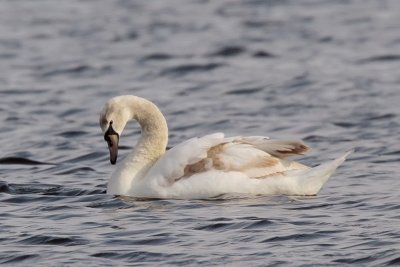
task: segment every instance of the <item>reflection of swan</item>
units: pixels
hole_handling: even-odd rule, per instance
[[[107,192],[110,194],[140,197],[163,198],[207,198],[229,193],[244,194],[287,195],[314,195],[318,193],[322,186],[339,165],[344,161],[348,153],[333,161],[311,168],[299,163],[288,160],[289,156],[304,154],[309,148],[300,141],[279,141],[257,136],[225,138],[223,133],[217,133],[198,138],[188,140],[167,151],[168,131],[165,118],[156,106],[148,100],[134,96],[119,96],[109,100],[105,105],[100,117],[100,124],[109,147],[111,164],[115,164],[117,157],[119,138],[127,122],[132,119],[136,120],[140,124],[142,131],[141,137],[132,152],[126,157],[113,174],[108,184]]]

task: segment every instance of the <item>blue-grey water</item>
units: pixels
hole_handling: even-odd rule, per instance
[[[400,266],[400,2],[395,0],[264,0],[185,1],[73,0],[1,0],[0,8],[0,264],[14,266],[324,266]],[[171,146],[192,137],[223,130],[228,135],[265,135],[275,138],[303,139],[314,149],[299,161],[313,166],[334,158],[355,147],[355,152],[337,171],[316,197],[305,198],[228,196],[224,199],[204,200],[142,200],[130,198],[115,198],[105,194],[107,179],[116,167],[109,164],[107,148],[98,125],[98,115],[105,101],[119,94],[134,94],[153,100],[164,113],[169,123]],[[131,123],[121,141],[121,158],[132,148],[140,132],[138,126]]]

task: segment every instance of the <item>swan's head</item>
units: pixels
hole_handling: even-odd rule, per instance
[[[118,100],[118,98],[113,98],[106,103],[100,115],[99,123],[104,135],[104,140],[107,142],[110,154],[110,160],[111,164],[115,164],[117,159],[118,151],[118,147],[119,139],[124,128],[127,122],[130,118],[130,114]]]

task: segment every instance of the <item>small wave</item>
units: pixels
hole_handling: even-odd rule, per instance
[[[73,189],[75,188],[68,189],[64,187],[58,186],[55,187],[46,189],[46,190],[42,192],[43,195],[62,196],[85,196],[98,195],[102,195],[106,193],[106,189],[94,189],[90,190],[80,189]]]
[[[248,88],[238,89],[226,92],[226,94],[231,95],[244,95],[253,94],[261,91],[264,89],[261,87],[257,87],[255,88]]]
[[[258,218],[258,219],[251,223],[245,227],[243,228],[246,229],[251,229],[266,228],[264,227],[269,226],[273,224],[274,224],[274,222],[270,220],[266,219],[262,219]]]
[[[396,265],[396,266],[400,265],[400,257],[397,257],[391,260],[386,263],[388,265]]]
[[[151,252],[145,251],[123,252],[119,251],[118,252],[112,251],[103,251],[105,252],[100,252],[92,254],[91,256],[94,257],[118,260],[128,260],[129,262],[133,262],[137,261],[142,263],[147,261],[150,262],[156,263],[160,261],[164,261],[167,257],[176,257],[177,255],[178,254],[170,253],[166,254],[162,253]]]
[[[56,135],[68,138],[69,137],[76,137],[80,136],[85,135],[88,133],[84,131],[67,131],[59,133]]]
[[[359,124],[358,123],[344,122],[333,122],[334,125],[339,127],[346,128],[353,128],[359,126]]]
[[[292,208],[287,208],[290,210],[310,210],[315,209],[324,208],[332,206],[332,204],[324,203],[322,204],[311,205],[303,206],[299,206],[301,207],[296,206]]]
[[[141,60],[144,61],[158,61],[167,60],[173,58],[174,56],[168,54],[162,53],[154,53],[143,57]]]
[[[230,57],[237,56],[245,52],[245,50],[243,47],[239,46],[226,46],[213,53],[210,54],[210,56],[225,57]]]
[[[69,168],[66,170],[55,173],[57,175],[73,174],[76,173],[81,172],[85,173],[90,172],[95,172],[95,169],[94,169],[90,167],[84,166],[82,167],[73,167]]]
[[[360,264],[364,263],[364,264],[373,262],[376,258],[376,255],[371,255],[367,256],[358,258],[342,258],[334,260],[333,262],[341,263],[342,264],[348,264],[352,265],[356,264]]]
[[[9,184],[3,181],[0,181],[0,192],[8,193],[15,195],[29,195],[34,194],[32,195],[51,196],[73,196],[92,195],[105,194],[105,189],[102,188],[98,189],[89,189],[89,190],[73,188],[66,188],[60,185],[48,184],[32,184],[34,183],[28,184],[12,184],[14,183]],[[9,202],[24,202],[24,198],[18,199],[14,197],[9,200]]]
[[[400,55],[394,54],[388,54],[386,55],[382,55],[369,57],[364,59],[358,60],[358,63],[364,64],[365,63],[384,62],[396,61],[400,60]]]
[[[168,68],[161,72],[160,75],[166,75],[181,76],[186,75],[190,73],[197,72],[205,72],[213,70],[223,66],[223,64],[217,63],[210,63],[208,64],[186,64]]]
[[[80,156],[69,159],[64,161],[63,163],[78,163],[86,160],[102,158],[100,157],[104,156],[104,153],[98,152],[92,152],[84,155],[80,155]]]
[[[2,256],[2,260],[0,262],[2,264],[11,264],[11,263],[15,264],[20,263],[24,261],[30,261],[40,256],[36,254],[25,254],[21,255],[7,254],[7,256]]]
[[[396,117],[397,117],[397,115],[393,113],[388,113],[386,114],[376,115],[372,115],[367,119],[370,120],[381,120],[392,119]]]
[[[115,258],[114,259],[119,257],[120,253],[114,252],[98,252],[100,253],[95,253],[90,256],[95,257],[111,259]]]
[[[314,239],[319,238],[324,235],[313,233],[309,233],[311,234],[296,234],[280,236],[276,236],[274,237],[268,238],[262,241],[262,243],[277,242],[287,241],[289,240],[302,241],[306,241]]]
[[[32,160],[27,158],[19,157],[3,157],[5,158],[0,158],[0,164],[5,164],[12,165],[10,164],[28,165],[55,165],[54,163],[40,162],[41,161]]]
[[[77,65],[75,66],[60,68],[56,69],[47,71],[41,74],[44,77],[58,76],[59,75],[71,74],[75,75],[80,74],[87,74],[91,76],[95,76],[107,73],[111,71],[113,67],[109,66],[103,66],[98,68],[87,65]]]
[[[231,228],[235,225],[235,223],[217,222],[219,223],[208,224],[203,226],[197,227],[196,226],[195,230],[215,231],[220,230],[225,230]]]
[[[258,58],[273,58],[277,56],[269,52],[260,50],[255,52],[252,55],[253,57]]]
[[[329,138],[324,136],[318,135],[309,135],[305,137],[304,136],[303,140],[311,143],[312,142],[316,143],[321,142],[326,142],[328,139]]]
[[[34,235],[27,238],[21,239],[18,243],[29,245],[53,245],[66,246],[70,246],[83,245],[88,243],[88,241],[77,236],[73,237],[73,236],[64,237],[66,236],[60,236],[38,235]]]
[[[384,153],[382,154],[384,155],[389,155],[387,156],[394,155],[400,155],[400,150],[393,150],[395,151],[391,151]]]
[[[79,108],[72,108],[67,110],[66,110],[60,113],[59,112],[59,116],[63,117],[72,116],[72,115],[77,116],[75,115],[83,112],[86,110]]]
[[[170,128],[174,131],[179,132],[186,131],[190,129],[192,129],[198,126],[198,124],[196,123],[192,123],[194,124],[184,125],[180,125],[176,127]]]
[[[25,89],[13,89],[15,88],[8,90],[0,90],[0,94],[3,95],[29,95],[42,94],[47,92],[46,90],[42,89],[35,89],[29,88]]]
[[[0,181],[0,193],[10,193],[11,191],[10,186],[5,182],[4,181]]]

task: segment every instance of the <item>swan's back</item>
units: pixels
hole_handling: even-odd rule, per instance
[[[141,193],[168,198],[205,198],[227,193],[260,194],[274,195],[278,194],[299,195],[315,195],[337,167],[337,163],[325,166],[319,170],[321,177],[315,177],[314,186],[309,186],[308,176],[316,176],[317,172],[303,164],[289,160],[290,156],[303,154],[308,151],[308,147],[301,141],[288,141],[270,140],[264,137],[239,137],[225,138],[222,132],[198,138],[194,138],[186,141],[167,151],[152,167],[143,179],[142,185],[133,190],[132,194],[136,195]],[[308,186],[301,186],[301,180]]]

